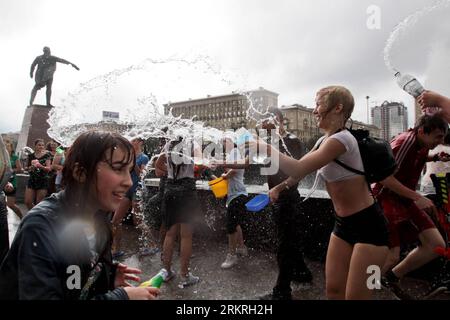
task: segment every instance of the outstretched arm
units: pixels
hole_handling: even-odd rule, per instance
[[[250,161],[248,156],[244,158],[246,159],[242,159],[230,162],[227,162],[223,160],[214,160],[212,163],[216,168],[221,167],[229,169],[245,169],[249,167],[249,165]]]
[[[80,70],[76,65],[66,60],[61,58],[55,57],[57,62],[65,64],[69,64],[77,70]]]
[[[310,152],[299,160],[294,159],[282,153],[270,146],[267,153],[273,157],[278,157],[279,161],[279,167],[283,172],[297,181],[301,180],[308,174],[328,164],[346,151],[345,147],[342,143],[332,137],[323,142],[319,149]],[[261,149],[268,145],[263,142],[259,142],[260,147]]]

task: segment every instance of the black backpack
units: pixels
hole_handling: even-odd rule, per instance
[[[365,176],[369,184],[372,183],[381,181],[394,173],[397,167],[391,146],[387,141],[375,137],[371,137],[368,130],[360,129],[353,129],[347,129],[357,140],[364,168],[364,172],[358,170],[351,167],[336,159],[334,161],[346,169],[357,174]]]

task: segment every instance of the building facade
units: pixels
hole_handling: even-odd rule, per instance
[[[297,136],[302,142],[306,143],[312,139],[316,140],[320,136],[320,132],[318,127],[317,127],[315,118],[313,114],[313,108],[309,108],[298,104],[294,104],[290,106],[283,106],[280,108],[283,114],[284,118],[284,125],[287,131],[291,132]]]
[[[230,94],[217,96],[207,96],[206,98],[186,100],[187,101],[173,102],[164,105],[164,112],[167,115],[171,109],[173,116],[202,121],[207,126],[213,127],[221,130],[230,129],[237,129],[241,127],[250,128],[254,128],[258,117],[258,112],[265,112],[267,108],[278,107],[278,94],[260,87],[259,89],[250,91],[244,94],[234,92]],[[246,117],[249,112],[250,120]]]
[[[371,111],[372,123],[381,129],[381,136],[384,140],[389,141],[394,137],[400,133],[406,131],[408,127],[408,117],[407,110],[406,106],[402,103],[396,102],[391,102],[385,101],[379,106],[373,107]]]

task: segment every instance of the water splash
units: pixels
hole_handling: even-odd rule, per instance
[[[398,71],[394,67],[391,62],[391,51],[394,44],[402,34],[403,34],[410,28],[418,22],[423,16],[428,14],[433,11],[444,8],[450,4],[450,0],[439,0],[433,5],[428,6],[422,9],[417,11],[406,18],[396,26],[392,32],[391,32],[384,49],[384,60],[388,70],[394,74]]]
[[[243,92],[246,84],[241,76],[224,71],[207,56],[199,55],[193,58],[182,58],[172,57],[164,60],[146,59],[140,63],[106,73],[81,84],[76,91],[68,93],[66,98],[61,100],[57,107],[53,108],[50,112],[48,121],[50,125],[48,133],[51,137],[66,146],[70,145],[79,134],[84,131],[101,127],[101,111],[109,111],[120,112],[119,132],[126,137],[131,138],[138,135],[144,138],[155,137],[163,137],[172,138],[180,131],[214,140],[221,134],[220,130],[206,127],[194,117],[190,119],[182,119],[171,114],[164,114],[164,107],[170,106],[170,101],[186,100],[189,96],[200,97],[215,92],[222,94],[227,91]],[[171,128],[165,135],[164,128]]]

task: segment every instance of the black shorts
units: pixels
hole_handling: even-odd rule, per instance
[[[235,232],[237,226],[242,224],[243,219],[246,212],[246,206],[244,205],[248,202],[248,197],[244,195],[239,195],[230,202],[227,208],[226,215],[226,224],[227,234],[231,234]]]
[[[359,243],[363,243],[372,244],[378,246],[389,246],[389,241],[388,222],[384,215],[380,206],[377,202],[372,205],[356,213],[346,217],[335,216],[335,225],[333,231],[334,234],[338,237],[352,245]]]
[[[201,209],[197,193],[194,179],[188,178],[182,178],[184,179],[176,180],[168,179],[165,187],[163,200],[162,211],[164,214],[164,223],[167,229],[169,229],[173,225],[181,223],[189,223],[191,224],[198,220]]]
[[[48,188],[49,182],[47,177],[31,177],[30,175],[30,178],[28,180],[27,186],[29,189],[38,190],[47,190]]]

